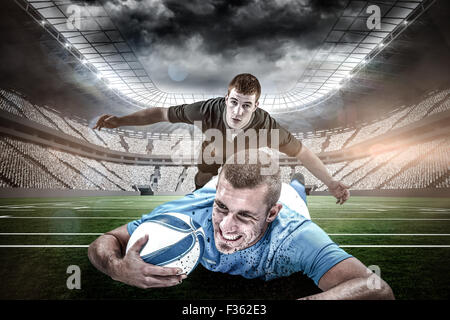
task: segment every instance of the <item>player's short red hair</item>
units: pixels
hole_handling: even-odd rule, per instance
[[[248,73],[247,73],[237,75],[233,78],[229,84],[228,89],[228,95],[233,88],[239,93],[245,95],[250,95],[255,94],[257,102],[261,94],[261,87],[258,79],[254,76]]]

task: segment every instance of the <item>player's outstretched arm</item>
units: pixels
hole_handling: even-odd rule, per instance
[[[100,129],[104,127],[107,128],[116,128],[122,126],[133,126],[148,125],[159,122],[169,121],[168,116],[168,109],[166,108],[153,107],[146,109],[121,117],[119,117],[107,114],[101,116],[98,120],[96,124],[93,128],[94,129],[102,130]]]
[[[147,288],[166,287],[177,285],[187,276],[181,274],[182,270],[177,268],[162,267],[149,264],[143,261],[139,253],[141,249],[147,242],[148,236],[141,238],[125,253],[126,246],[130,237],[127,231],[126,225],[125,225],[106,233],[98,238],[89,246],[88,255],[90,261],[100,271],[108,275],[113,279],[136,287],[147,289]]]
[[[377,299],[390,300],[396,299],[389,285],[377,275],[367,268],[357,259],[352,257],[342,261],[334,266],[329,271],[325,273],[319,281],[319,288],[325,292],[300,299],[301,300],[373,300]]]
[[[313,175],[323,182],[327,186],[330,193],[337,199],[336,203],[342,204],[347,201],[350,196],[349,187],[341,182],[334,180],[323,163],[310,149],[303,145],[300,151],[296,157]]]

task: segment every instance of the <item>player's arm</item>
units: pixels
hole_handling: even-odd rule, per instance
[[[122,226],[104,234],[91,243],[88,250],[88,257],[92,264],[100,271],[108,275],[113,279],[127,284],[141,288],[166,287],[179,284],[187,276],[179,274],[183,271],[177,268],[162,267],[149,264],[143,261],[139,254],[141,249],[147,242],[148,236],[141,238],[129,249],[126,255],[125,250],[130,237],[127,230],[127,225]]]
[[[325,292],[303,298],[299,300],[352,300],[361,299],[365,300],[374,299],[395,299],[392,291],[389,285],[383,280],[367,268],[357,259],[353,257],[342,261],[334,266],[323,275],[319,281],[318,287]]]
[[[321,160],[308,148],[303,144],[300,150],[295,157],[303,164],[306,169],[310,171],[313,175],[323,182],[328,188],[331,194],[337,198],[337,203],[343,204],[349,197],[350,193],[347,186],[341,182],[334,180]]]
[[[97,122],[93,129],[97,129],[99,130],[104,127],[109,128],[116,128],[122,126],[135,126],[148,125],[153,124],[159,122],[169,121],[168,114],[168,108],[152,107],[121,117],[114,116],[107,114],[100,117]]]

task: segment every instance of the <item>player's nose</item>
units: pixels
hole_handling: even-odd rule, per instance
[[[237,229],[236,223],[234,218],[230,214],[223,218],[223,219],[220,224],[220,228],[223,234],[224,233],[231,233],[236,231]]]
[[[236,116],[242,116],[243,112],[243,110],[242,106],[239,105],[236,109]]]

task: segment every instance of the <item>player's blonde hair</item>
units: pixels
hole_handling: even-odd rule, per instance
[[[280,169],[277,161],[276,170],[268,170],[264,171],[263,168],[273,168],[273,163],[275,162],[275,158],[268,153],[260,149],[251,149],[249,150],[239,151],[245,154],[237,154],[227,159],[226,163],[222,167],[221,171],[219,175],[219,180],[224,177],[235,189],[254,188],[263,185],[267,186],[266,203],[269,208],[273,207],[277,202],[280,196],[282,183],[281,180]],[[241,155],[244,161],[236,161]]]

